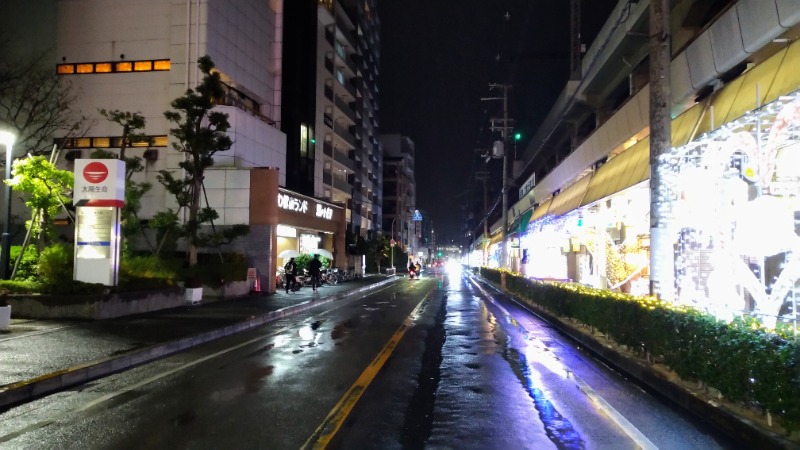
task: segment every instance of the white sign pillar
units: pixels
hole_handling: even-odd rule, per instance
[[[77,209],[75,233],[74,268],[74,280],[92,283],[99,283],[110,286],[117,286],[120,255],[120,244],[121,238],[120,221],[121,209],[124,205],[125,187],[125,162],[114,159],[75,159],[73,203]]]

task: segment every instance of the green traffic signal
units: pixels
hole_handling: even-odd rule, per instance
[[[521,133],[516,133],[514,137],[516,141],[519,141],[520,140],[522,136]]]

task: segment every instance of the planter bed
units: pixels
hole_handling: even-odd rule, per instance
[[[72,319],[99,320],[138,314],[179,307],[187,304],[183,288],[176,287],[166,289],[146,291],[93,295],[43,295],[31,294],[9,295],[8,302],[12,307],[12,317],[30,319]],[[231,282],[217,289],[204,287],[203,301],[215,301],[225,298],[242,297],[250,292],[246,281]]]

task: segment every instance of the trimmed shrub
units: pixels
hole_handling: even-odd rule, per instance
[[[33,245],[29,245],[19,264],[15,278],[15,280],[24,281],[35,281],[38,279],[37,274],[37,267],[39,256],[36,247]],[[20,253],[22,246],[11,246],[10,257],[11,270],[13,270],[13,266]]]
[[[39,257],[38,274],[42,283],[46,285],[62,285],[73,281],[73,249],[64,244],[55,244],[44,249]]]
[[[12,294],[34,294],[42,292],[42,284],[33,281],[7,280],[0,280],[0,290],[8,290]]]

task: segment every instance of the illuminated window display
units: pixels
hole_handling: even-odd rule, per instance
[[[676,253],[676,293],[678,302],[706,310],[727,321],[743,312],[753,312],[768,326],[774,326],[779,316],[794,318],[795,305],[800,291],[800,176],[800,96],[795,94],[780,99],[684,146],[674,150],[662,160],[670,169],[666,192],[661,193],[672,200],[672,230]]]
[[[527,263],[522,266],[525,276],[534,278],[568,280],[567,261],[563,247],[568,244],[569,236],[565,229],[565,225],[570,215],[555,218],[547,216],[537,221],[533,227],[529,226],[529,232],[520,237],[520,248],[526,250],[528,255]]]

